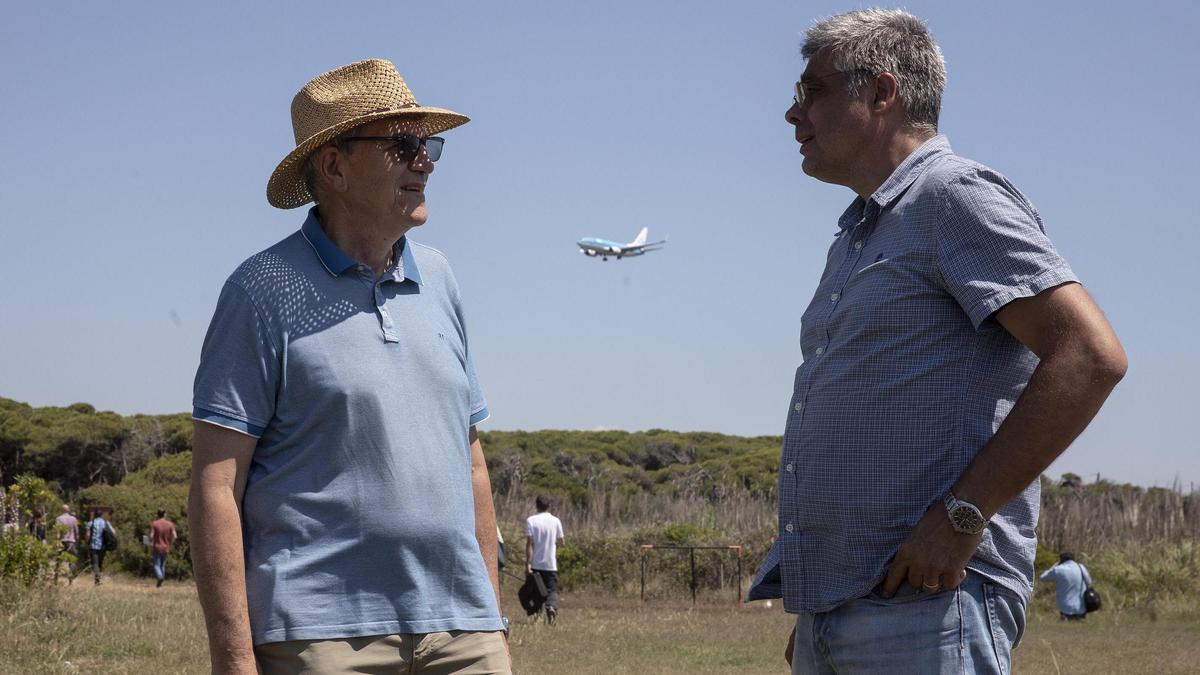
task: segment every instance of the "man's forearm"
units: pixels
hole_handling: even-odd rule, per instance
[[[498,608],[500,602],[498,556],[497,527],[489,473],[485,462],[477,461],[472,463],[472,484],[475,518],[475,534],[496,596]],[[482,460],[482,452],[480,448],[479,456]]]
[[[197,487],[193,489],[189,502],[191,550],[198,594],[204,612],[214,673],[256,672],[247,606],[241,522],[236,500],[229,489]]]
[[[1019,494],[1051,464],[1089,424],[1124,373],[1123,357],[1119,360],[1099,358],[1085,350],[1066,349],[1042,360],[1031,377],[1025,390],[995,434],[968,466],[953,488],[955,495],[978,506],[990,518],[999,508]]]

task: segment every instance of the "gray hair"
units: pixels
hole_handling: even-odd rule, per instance
[[[349,140],[359,135],[361,127],[355,127],[338,135],[309,154],[305,160],[301,172],[301,177],[306,188],[315,203],[320,203],[319,190],[319,177],[315,159],[318,154],[327,147],[334,147],[341,152],[349,152],[349,148],[353,145]]]
[[[883,72],[891,73],[897,80],[898,92],[908,126],[921,132],[936,132],[942,96],[946,81],[945,65],[940,49],[921,20],[905,11],[874,8],[833,16],[817,23],[806,31],[800,54],[808,61],[820,52],[828,51],[837,70],[848,74],[847,84],[852,96],[873,77]]]

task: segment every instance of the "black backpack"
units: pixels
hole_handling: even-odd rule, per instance
[[[111,525],[111,524],[106,523],[104,530],[102,532],[102,548],[106,551],[112,551],[117,549],[118,545],[118,539]]]

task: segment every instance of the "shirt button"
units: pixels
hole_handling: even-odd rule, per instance
[[[790,473],[794,471],[794,465],[790,463],[786,465],[786,471]]]
[[[818,355],[822,355],[826,349],[822,346],[820,346],[815,349],[815,353]]]
[[[797,413],[798,412],[802,411],[803,407],[803,403],[799,402],[798,402],[794,405],[794,409]]]
[[[833,302],[837,302],[840,298],[840,293],[839,293],[834,292],[831,296],[831,301]]]
[[[792,533],[794,530],[794,526],[790,523],[789,523],[785,526],[785,530],[789,533]]]
[[[854,248],[857,250],[861,250],[863,246],[863,242],[861,240],[854,242]]]

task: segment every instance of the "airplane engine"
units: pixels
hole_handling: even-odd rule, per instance
[[[595,257],[597,254],[597,252],[593,250],[587,249],[582,249],[581,252],[590,257]]]

